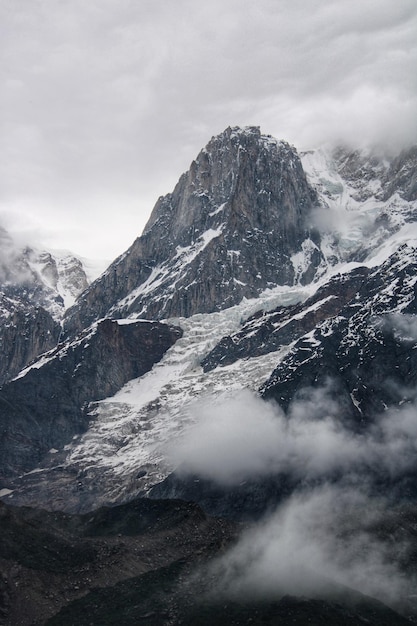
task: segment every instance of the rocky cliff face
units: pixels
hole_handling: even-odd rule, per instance
[[[67,314],[65,328],[67,333],[72,333],[94,320],[105,316],[124,317],[134,314],[140,317],[160,319],[222,309],[237,303],[244,297],[254,297],[267,287],[295,282],[296,274],[292,257],[308,242],[310,258],[299,279],[310,282],[322,260],[317,237],[309,232],[309,215],[317,197],[308,184],[296,150],[287,144],[261,134],[258,128],[243,129],[230,128],[211,140],[192,163],[188,172],[181,177],[173,192],[159,199],[142,236],[137,239],[129,250],[112,264],[104,275],[89,288]]]
[[[389,198],[392,194],[398,192],[406,201],[413,201],[417,199],[417,170],[416,166],[417,158],[417,146],[414,146],[409,149],[404,151],[396,158],[392,162],[385,181],[385,198]]]
[[[207,372],[219,366],[224,367],[244,358],[251,358],[277,351],[286,346],[292,346],[262,388],[265,398],[274,398],[285,410],[302,390],[326,385],[330,379],[336,387],[341,407],[340,414],[350,419],[353,428],[355,422],[369,425],[375,415],[384,411],[389,406],[399,405],[407,400],[406,389],[410,390],[409,400],[413,397],[413,390],[417,383],[414,332],[414,317],[417,311],[416,289],[417,253],[415,248],[405,245],[377,268],[360,266],[344,274],[336,275],[302,303],[265,312],[261,311],[247,321],[237,333],[224,337],[204,359],[202,365]]]
[[[298,340],[261,389],[266,398],[276,398],[282,406],[287,407],[301,392],[316,387],[323,387],[331,380],[340,405],[340,420],[347,419],[351,427],[368,427],[374,419],[389,407],[399,407],[412,401],[417,383],[417,361],[414,326],[417,307],[416,275],[417,267],[417,248],[404,245],[381,266],[363,272],[358,286],[355,276],[347,277],[347,298],[341,307],[335,310],[331,316],[325,316]]]
[[[61,325],[42,307],[32,305],[0,295],[0,385],[10,380],[20,372],[22,368],[32,361],[38,356],[56,346],[61,332]]]
[[[154,322],[139,322],[122,325],[115,321],[105,320],[84,331],[73,343],[61,344],[25,370],[14,380],[3,386],[0,392],[0,407],[2,428],[0,438],[0,473],[2,477],[33,468],[45,452],[52,448],[59,448],[68,443],[73,435],[86,429],[88,421],[84,411],[89,402],[100,400],[113,394],[129,380],[145,373],[181,335],[180,329]]]

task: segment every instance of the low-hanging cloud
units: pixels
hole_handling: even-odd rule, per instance
[[[311,597],[335,597],[345,595],[345,586],[379,599],[394,608],[400,608],[414,592],[416,579],[404,575],[403,563],[411,552],[407,541],[385,541],[375,532],[382,520],[389,518],[389,510],[386,502],[381,498],[371,498],[364,490],[325,485],[306,493],[295,494],[273,514],[242,535],[236,546],[213,564],[210,573],[218,582],[215,593],[238,599],[252,597],[280,597],[286,594]]]
[[[18,239],[20,238],[12,237],[6,229],[0,223],[0,283],[4,285],[10,284],[14,285],[34,281],[34,275],[27,261],[22,254],[27,245]]]
[[[411,559],[413,547],[406,535],[395,536],[380,529],[388,528],[391,520],[394,528],[398,529],[398,513],[388,495],[375,488],[374,476],[395,480],[417,468],[417,408],[414,402],[386,411],[364,432],[354,432],[338,419],[337,395],[331,381],[323,388],[306,389],[285,414],[276,404],[266,403],[248,390],[236,396],[195,404],[194,412],[198,420],[171,447],[171,458],[178,462],[177,474],[205,477],[224,486],[233,486],[246,479],[258,479],[273,473],[285,472],[295,478],[296,489],[276,510],[244,533],[234,547],[212,564],[207,576],[218,583],[211,592],[218,601],[219,596],[239,601],[250,598],[279,598],[286,595],[327,598],[343,602],[346,598],[346,587],[376,598],[400,612],[411,602],[417,580],[403,566]]]
[[[182,433],[168,448],[167,453],[180,475],[197,475],[223,485],[238,485],[241,481],[284,472],[297,480],[322,479],[339,475],[345,477],[367,475],[370,471],[396,478],[417,467],[417,406],[413,403],[385,412],[367,432],[355,432],[340,421],[338,405],[330,382],[326,388],[311,389],[292,404],[287,415],[274,403],[267,403],[248,390],[220,401],[206,400],[195,404],[191,412],[196,416],[196,422]]]

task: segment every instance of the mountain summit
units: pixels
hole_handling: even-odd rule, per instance
[[[236,128],[229,128],[211,140],[192,163],[188,172],[182,175],[173,192],[159,199],[143,232],[126,253],[119,257],[97,281],[87,290],[68,314],[65,325],[67,332],[72,334],[93,321],[103,317],[126,317],[134,313],[136,317],[158,319],[212,312],[237,304],[244,297],[256,297],[264,288],[293,284],[296,278],[307,282],[312,279],[322,258],[309,230],[309,215],[317,200],[315,193],[308,183],[296,150],[288,144],[261,133],[258,127]],[[309,257],[301,276],[297,276],[292,258],[307,245]]]

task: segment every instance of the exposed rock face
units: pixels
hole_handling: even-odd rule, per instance
[[[372,269],[364,266],[334,277],[303,303],[266,312],[261,311],[245,323],[239,332],[223,338],[201,363],[206,373],[219,366],[227,366],[243,358],[250,358],[276,351],[284,346],[293,346],[279,364],[261,391],[265,398],[274,398],[286,409],[298,394],[315,387],[325,387],[331,380],[341,408],[340,417],[351,420],[352,424],[369,425],[373,416],[384,411],[387,407],[398,406],[408,398],[412,400],[417,380],[417,362],[414,325],[417,308],[415,277],[417,270],[417,249],[405,245],[379,267]]]
[[[302,244],[308,239],[311,249],[310,262],[304,270],[305,280],[311,280],[322,258],[317,244],[319,240],[308,231],[309,213],[316,200],[315,194],[309,186],[296,151],[287,144],[261,134],[258,128],[230,129],[213,138],[192,164],[189,171],[181,177],[173,193],[159,199],[142,236],[82,295],[75,307],[69,310],[65,324],[66,332],[73,333],[94,320],[106,316],[120,317],[135,313],[141,317],[159,319],[215,311],[235,304],[245,297],[255,296],[264,288],[278,284],[293,284],[296,274],[291,257],[302,249]]]
[[[355,192],[353,196],[357,201],[363,201],[369,198],[374,197],[380,200],[388,200],[393,194],[397,193],[404,199],[409,202],[417,199],[417,145],[402,151],[396,158],[354,150],[350,150],[346,148],[337,148],[332,155],[338,172],[345,181],[349,183]]]
[[[100,400],[113,394],[129,380],[138,377],[150,369],[154,363],[161,359],[164,353],[181,335],[180,329],[155,322],[139,322],[121,325],[111,320],[104,320],[86,331],[72,343],[61,344],[54,350],[46,354],[34,366],[24,370],[20,377],[5,385],[0,392],[0,475],[4,477],[33,468],[47,450],[62,447],[76,433],[84,430],[88,424],[84,409],[89,402]]]
[[[335,166],[342,179],[350,185],[354,191],[353,198],[358,201],[364,201],[372,197],[382,197],[384,194],[384,188],[390,165],[389,161],[382,156],[364,153],[358,150],[351,150],[340,147],[334,150],[333,155]]]
[[[0,385],[10,380],[20,372],[23,367],[33,360],[40,354],[49,350],[56,346],[61,332],[61,326],[44,308],[22,303],[15,299],[11,299],[0,294]]]
[[[402,152],[392,163],[388,173],[385,185],[386,189],[385,194],[385,198],[389,198],[393,193],[398,192],[406,201],[412,201],[417,199],[417,145]]]

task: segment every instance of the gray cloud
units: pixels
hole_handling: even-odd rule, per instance
[[[299,487],[276,511],[245,532],[236,545],[215,563],[209,571],[209,579],[218,581],[214,593],[237,599],[241,597],[280,597],[286,594],[311,597],[335,597],[336,585],[344,585],[379,599],[397,609],[413,595],[417,581],[404,573],[404,564],[412,555],[406,539],[387,540],[375,530],[388,525],[394,510],[388,496],[375,494],[374,476],[396,479],[416,470],[417,446],[417,407],[415,401],[384,412],[366,432],[356,433],[339,422],[337,398],[330,380],[325,388],[306,389],[299,400],[293,402],[286,415],[276,404],[266,403],[250,392],[243,392],[234,397],[196,403],[190,414],[198,415],[196,424],[188,429],[171,446],[171,459],[180,464],[176,471],[180,475],[198,475],[227,487],[282,471],[298,480]],[[416,327],[410,321],[405,323],[406,338]],[[385,322],[399,327],[396,317]]]
[[[417,9],[414,0],[344,1],[336,3],[312,0],[307,11],[304,2],[287,0],[251,2],[239,0],[215,1],[203,5],[181,0],[173,5],[160,1],[134,3],[125,0],[57,1],[20,1],[0,4],[2,55],[2,138],[0,207],[50,228],[50,239],[85,250],[121,252],[141,230],[157,197],[169,191],[203,145],[228,125],[258,124],[265,131],[305,149],[328,140],[387,142],[399,146],[417,139],[416,46]],[[91,243],[90,230],[95,229],[97,242]]]
[[[303,399],[293,402],[286,416],[277,405],[266,403],[250,392],[240,392],[238,396],[217,401],[209,400],[197,402],[191,411],[196,417],[196,423],[183,432],[167,449],[167,454],[180,475],[198,475],[224,485],[237,485],[242,481],[281,472],[287,473],[299,480],[320,480],[342,476],[347,482],[358,475],[362,482],[370,470],[398,478],[408,471],[416,468],[417,440],[417,408],[414,403],[406,404],[399,409],[392,409],[383,414],[367,433],[357,434],[342,424],[338,417],[339,410],[330,383],[326,388],[308,390]]]
[[[404,341],[413,343],[417,341],[417,321],[416,316],[412,314],[397,313],[393,313],[382,317],[378,321],[379,325],[386,329],[394,334],[395,338]]]
[[[273,514],[242,535],[236,546],[213,564],[210,572],[213,578],[218,581],[215,591],[229,597],[279,597],[287,594],[311,597],[331,597],[336,591],[336,585],[343,585],[379,599],[394,608],[400,608],[402,603],[414,593],[416,581],[410,576],[405,576],[401,562],[411,553],[407,540],[386,542],[375,531],[379,524],[390,517],[389,506],[383,499],[372,498],[363,491],[325,485],[306,494],[295,494]]]

